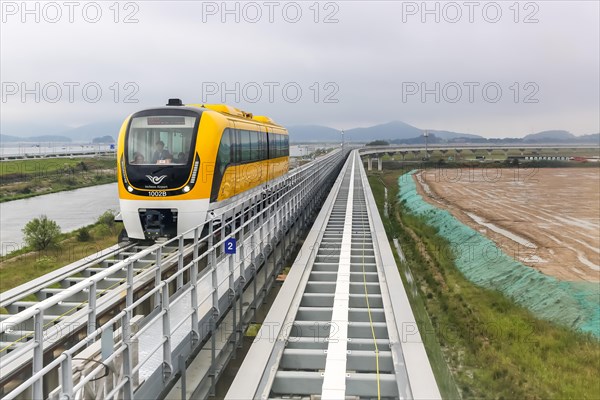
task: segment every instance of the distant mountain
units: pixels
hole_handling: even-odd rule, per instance
[[[49,135],[26,137],[20,137],[8,135],[0,134],[0,143],[21,142],[71,142],[70,138],[64,136],[54,135]]]
[[[396,139],[391,141],[392,144],[407,144],[411,145],[418,144],[425,144],[425,139],[423,135],[420,135],[412,138],[400,139]],[[436,134],[430,133],[427,139],[427,144],[437,144],[446,142],[447,141],[436,136]]]
[[[291,126],[287,127],[290,137],[290,142],[294,143],[309,142],[341,142],[341,134],[340,130],[324,126],[316,125],[300,125],[298,126]]]
[[[523,141],[528,142],[537,142],[560,141],[570,141],[575,139],[575,135],[563,130],[552,130],[550,131],[544,131],[532,134],[526,135],[523,139]]]
[[[1,142],[18,141],[43,141],[66,142],[74,141],[75,142],[90,142],[95,138],[105,136],[110,136],[114,137],[118,136],[122,121],[105,121],[101,122],[88,124],[74,128],[68,128],[64,126],[50,126],[45,127],[33,125],[26,127],[16,125],[2,124],[2,132],[8,133],[1,135]]]
[[[29,121],[25,124],[21,123],[13,123],[0,120],[0,131],[2,134],[16,137],[26,137],[52,135],[62,135],[62,132],[69,129],[69,127],[65,125],[48,122],[49,123],[36,122],[40,120]]]
[[[589,143],[600,144],[600,133],[595,133],[597,134],[592,134],[584,135],[576,137],[576,142],[581,143]]]
[[[89,142],[96,138],[106,136],[117,137],[123,121],[107,121],[105,122],[99,122],[85,125],[62,132],[60,134],[70,138],[74,141],[82,141]]]
[[[62,126],[53,126],[43,127],[35,125],[19,126],[2,123],[2,131],[9,134],[0,134],[0,142],[4,143],[15,142],[85,142],[89,143],[100,138],[106,140],[118,137],[119,131],[122,121],[103,121],[69,129]],[[428,143],[497,143],[583,143],[600,144],[600,133],[576,136],[565,130],[550,130],[527,135],[523,138],[488,139],[479,135],[441,130],[428,130],[429,134]],[[396,144],[417,144],[424,143],[423,134],[425,130],[400,121],[393,121],[388,123],[344,130],[344,141],[366,143],[378,140],[384,140]],[[290,143],[315,142],[324,142],[335,143],[342,140],[341,130],[319,125],[298,125],[287,127],[290,134]]]
[[[447,131],[429,130],[428,132],[435,135],[437,137],[446,141],[460,139],[486,139],[479,135]]]
[[[345,131],[345,140],[350,141],[365,141],[382,140],[405,139],[415,137],[422,134],[422,130],[400,121],[393,121],[388,123],[362,128],[358,128],[350,129]]]
[[[600,133],[576,136],[567,131],[561,130],[552,130],[550,131],[544,131],[527,135],[523,138],[523,142],[530,143],[593,143],[598,144],[600,141]]]
[[[388,123],[362,128],[358,128],[350,129],[345,131],[345,140],[359,142],[368,142],[376,140],[386,140],[398,143],[398,140],[411,140],[417,137],[422,136],[425,130],[400,121],[393,121]],[[477,135],[447,131],[427,130],[430,134],[430,140],[432,135],[441,141],[445,141],[461,137],[471,139],[483,139],[483,137]]]
[[[95,143],[102,144],[108,144],[115,143],[115,139],[111,136],[110,135],[106,135],[106,136],[94,138],[92,141],[92,143],[97,144]]]
[[[22,141],[22,138],[17,137],[15,136],[0,134],[0,143],[15,142]]]
[[[344,141],[351,142],[370,142],[376,140],[391,140],[399,138],[411,138],[422,134],[422,130],[408,124],[398,121],[394,121],[388,123],[373,126],[349,129],[344,131]],[[334,142],[341,141],[341,130],[319,125],[304,125],[302,126],[291,126],[287,128],[290,134],[290,141],[294,143],[303,142],[325,142],[330,141]]]

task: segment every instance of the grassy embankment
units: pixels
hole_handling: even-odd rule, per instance
[[[118,239],[118,235],[122,228],[122,224],[112,222],[113,215],[103,214],[96,223],[72,232],[61,234],[56,246],[42,251],[33,251],[27,247],[0,258],[0,293],[11,289],[73,262],[116,244]]]
[[[449,249],[449,244],[419,218],[406,212],[396,200],[398,192],[398,177],[405,171],[387,171],[382,174],[370,174],[369,180],[381,214],[383,215],[384,194],[383,183],[388,189],[390,218],[383,219],[390,242],[393,237],[399,238],[408,262],[398,264],[437,379],[444,398],[457,398],[456,386],[462,398],[533,399],[598,399],[600,391],[600,343],[594,338],[537,318],[524,308],[519,306],[499,292],[478,287],[466,279],[454,265],[452,251],[442,251],[438,249]],[[411,272],[414,279],[415,296],[405,277],[407,269]]]
[[[458,153],[451,149],[441,151],[435,148],[431,148],[432,152],[429,157],[431,161],[438,161],[442,159],[448,162],[450,157],[453,161],[466,162],[470,160],[474,160],[478,157],[485,157],[486,162],[492,161],[499,162],[505,162],[508,156],[539,156],[554,157],[558,156],[577,157],[599,157],[598,149],[590,148],[561,148],[558,152],[554,149],[544,148],[538,150],[532,149],[526,149],[523,153],[517,148],[512,148],[506,153],[500,149],[495,149],[490,153],[485,150],[481,149],[474,150],[466,149]],[[408,148],[405,155],[396,152],[394,155],[384,155],[384,160],[393,160],[420,161],[425,155],[425,151],[421,151],[415,154]],[[576,166],[580,167],[594,163],[568,162],[553,161],[549,161],[564,164],[567,166]]]
[[[103,157],[94,158],[56,158],[8,161],[0,162],[0,202],[21,199],[51,193],[114,182],[116,181],[116,162],[114,157]]]

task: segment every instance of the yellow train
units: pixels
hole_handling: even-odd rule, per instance
[[[204,223],[209,210],[216,209],[241,193],[264,184],[286,173],[289,167],[289,139],[287,130],[267,117],[252,114],[224,104],[193,104],[185,105],[178,99],[170,99],[165,107],[153,108],[134,113],[125,120],[119,133],[117,158],[118,166],[118,185],[121,214],[128,237],[138,239],[154,239],[158,237],[172,237]]]

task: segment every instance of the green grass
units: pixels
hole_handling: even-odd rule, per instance
[[[100,158],[81,158],[71,159],[67,158],[51,159],[21,160],[0,162],[0,202],[15,200],[51,193],[114,182],[116,181],[116,163],[114,158],[108,157]]]
[[[444,154],[438,149],[433,148],[430,158],[436,161],[440,159],[448,160],[448,157],[452,157],[454,161],[474,160],[478,156],[485,156],[486,161],[494,160],[497,161],[504,161],[507,156],[517,156],[521,155],[521,151],[517,148],[508,148],[508,154],[500,149],[496,148],[490,153],[485,150],[478,150],[472,151],[468,149],[463,150],[461,153],[457,154],[454,150],[450,149]],[[570,148],[561,148],[558,152],[553,149],[544,148],[539,151],[532,149],[526,149],[522,154],[526,156],[538,155],[539,156],[563,156],[574,157],[578,156],[585,157],[596,157],[600,156],[598,149],[588,148],[578,148],[574,149]],[[420,151],[417,155],[409,150],[404,159],[407,161],[421,160],[426,155],[425,151]],[[396,153],[392,156],[385,154],[383,157],[384,160],[403,160],[401,153]],[[570,162],[573,164],[582,164],[576,163]]]
[[[52,158],[40,159],[22,160],[6,161],[0,162],[0,177],[9,176],[16,174],[21,175],[43,175],[57,172],[61,173],[70,168],[75,168],[82,163],[87,164],[91,169],[102,168],[114,169],[116,165],[115,157],[105,157],[93,158],[87,157],[85,158]]]
[[[11,289],[64,266],[79,260],[87,256],[109,247],[117,243],[118,234],[122,228],[122,224],[115,224],[113,228],[109,228],[105,225],[97,223],[88,227],[93,238],[87,242],[80,242],[76,239],[77,231],[72,232],[61,235],[61,239],[57,247],[38,252],[25,248],[3,257],[0,263],[0,293]]]
[[[440,252],[435,249],[449,249],[449,244],[421,219],[408,213],[395,201],[398,192],[397,179],[402,170],[369,176],[369,180],[381,213],[383,209],[383,188],[379,176],[388,188],[390,218],[383,220],[389,237],[398,237],[408,261],[400,266],[403,276],[405,269],[410,269],[415,281],[417,296],[413,296],[404,275],[403,279],[433,367],[443,398],[456,398],[459,394],[452,394],[452,381],[456,382],[462,398],[599,399],[600,343],[595,338],[537,318],[524,308],[519,306],[499,292],[478,287],[466,279],[455,266],[451,252]],[[444,361],[451,372],[451,379],[443,369]]]

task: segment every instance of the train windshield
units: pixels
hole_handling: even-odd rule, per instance
[[[197,117],[172,115],[157,115],[151,116],[136,117],[132,119],[127,139],[127,163],[131,165],[185,165],[193,158],[192,145]]]

